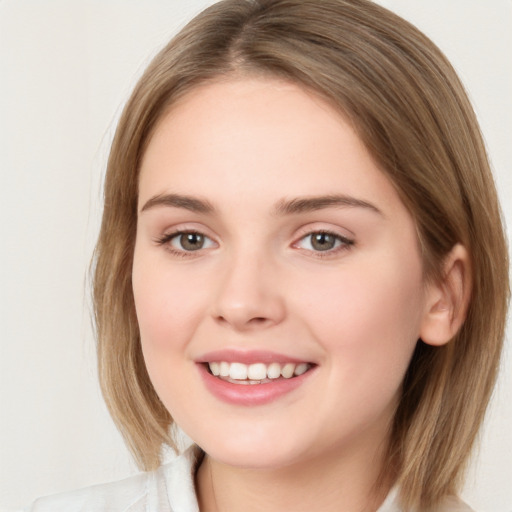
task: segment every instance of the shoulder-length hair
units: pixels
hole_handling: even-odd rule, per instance
[[[434,505],[445,495],[457,492],[494,385],[503,341],[508,297],[508,256],[497,197],[485,149],[473,109],[454,70],[439,49],[415,27],[389,11],[366,0],[222,0],[198,15],[157,55],[139,81],[122,114],[112,146],[106,175],[103,219],[95,255],[93,288],[101,385],[108,407],[140,467],[153,469],[159,464],[162,443],[174,446],[170,429],[172,418],[155,393],[144,364],[132,290],[131,275],[137,219],[138,176],[141,159],[158,122],[176,100],[199,85],[222,77],[252,75],[276,77],[298,84],[324,98],[351,123],[381,169],[392,182],[415,221],[427,280],[442,279],[443,260],[456,243],[464,244],[470,255],[472,291],[466,320],[457,335],[444,347],[431,347],[419,340],[404,381],[401,399],[396,410],[385,471],[395,474],[404,507],[422,510]]]

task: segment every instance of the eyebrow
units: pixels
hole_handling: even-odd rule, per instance
[[[290,201],[282,200],[278,202],[275,208],[275,213],[279,215],[287,215],[305,213],[328,208],[337,207],[364,208],[383,216],[382,211],[370,202],[345,195],[327,195],[323,196],[317,196],[291,199]]]
[[[150,209],[160,206],[182,208],[194,212],[206,214],[214,213],[215,209],[209,201],[185,195],[173,194],[160,194],[149,199],[140,210],[141,213]]]
[[[277,202],[274,208],[274,214],[280,216],[306,213],[329,208],[336,207],[364,208],[383,216],[382,211],[370,202],[345,195],[325,195],[321,196],[302,197],[289,200],[281,200]],[[149,199],[140,210],[141,213],[148,210],[159,206],[180,208],[188,210],[196,213],[209,214],[215,213],[215,208],[208,200],[190,196],[178,194],[160,194]]]

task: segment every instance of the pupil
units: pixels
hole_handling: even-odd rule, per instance
[[[180,238],[180,242],[183,249],[190,251],[201,249],[204,243],[204,238],[202,235],[195,233],[188,233],[186,234],[182,234]]]
[[[324,251],[329,250],[333,248],[335,244],[335,237],[329,234],[325,233],[317,233],[312,236],[312,244],[313,248],[320,251]]]

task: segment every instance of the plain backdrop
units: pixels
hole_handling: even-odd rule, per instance
[[[113,130],[124,100],[151,57],[186,22],[211,0],[0,0],[0,320],[0,510],[11,510],[26,505],[38,496],[120,478],[137,471],[106,411],[96,383],[94,344],[89,314],[87,271],[98,227],[101,204],[101,182]],[[378,1],[416,24],[442,48],[459,72],[474,103],[490,153],[506,218],[512,226],[512,92],[512,0],[382,0]],[[473,463],[464,493],[465,499],[480,512],[512,512],[512,363],[509,345],[505,353],[503,368],[482,438],[481,447]]]

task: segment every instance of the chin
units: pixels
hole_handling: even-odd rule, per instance
[[[208,455],[218,462],[229,466],[243,469],[264,470],[276,469],[292,465],[302,459],[305,455],[304,451],[297,446],[286,446],[281,439],[267,439],[262,440],[237,438],[226,439],[226,440],[202,444],[201,447]]]

